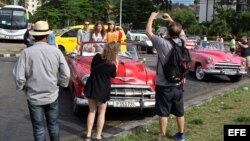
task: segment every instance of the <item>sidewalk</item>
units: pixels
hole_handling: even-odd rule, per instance
[[[26,46],[22,43],[11,43],[1,42],[0,45],[0,57],[14,57],[19,56],[21,52]]]

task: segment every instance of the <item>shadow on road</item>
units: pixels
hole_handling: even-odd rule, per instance
[[[23,44],[24,43],[23,40],[5,40],[1,39],[0,42],[1,43],[18,43]]]

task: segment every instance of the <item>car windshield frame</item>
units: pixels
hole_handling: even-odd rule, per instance
[[[195,49],[204,50],[202,49],[212,50],[216,50],[225,51],[224,43],[220,42],[212,41],[200,41],[200,44],[198,41],[196,44]]]
[[[139,56],[136,49],[136,46],[132,44],[126,43],[121,43],[120,48],[120,50],[118,54],[119,57],[127,58],[137,60],[139,59]],[[106,42],[83,42],[79,49],[79,56],[93,56],[97,53],[102,53],[100,52],[93,52],[83,51],[83,48],[84,46],[88,46],[95,47],[93,46],[98,45],[105,46]]]

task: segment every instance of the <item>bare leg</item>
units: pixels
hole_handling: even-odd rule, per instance
[[[92,99],[88,99],[89,107],[89,111],[87,119],[87,137],[91,137],[92,131],[93,126],[95,118],[97,107],[97,103],[96,101]]]
[[[165,136],[167,131],[168,118],[166,117],[160,117],[159,121],[160,127],[160,131],[162,136]]]
[[[178,127],[179,133],[183,133],[184,132],[184,128],[185,120],[184,116],[180,117],[178,117],[176,118]]]
[[[105,120],[105,116],[107,104],[107,102],[105,103],[98,102],[98,113],[97,128],[97,137],[95,138],[100,139],[102,138],[101,134],[102,136],[102,131],[104,126]]]

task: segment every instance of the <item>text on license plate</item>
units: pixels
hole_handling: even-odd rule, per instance
[[[236,73],[237,72],[231,71],[232,72],[228,71],[225,71],[225,74],[228,75],[235,75]]]
[[[136,107],[135,103],[134,102],[126,101],[114,101],[114,105],[112,106],[117,107]]]

